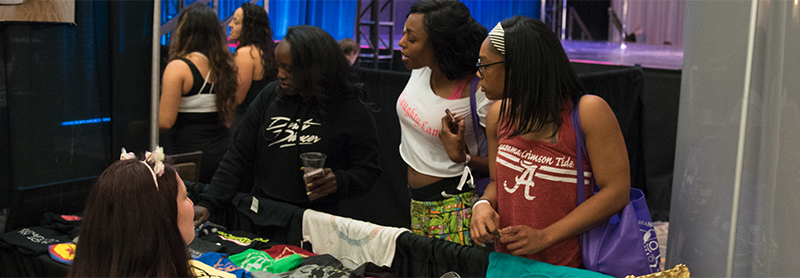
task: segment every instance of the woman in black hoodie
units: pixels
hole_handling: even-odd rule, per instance
[[[278,80],[267,86],[251,104],[234,136],[233,142],[225,155],[206,192],[200,194],[195,211],[195,224],[203,223],[213,213],[230,202],[240,185],[251,188],[254,196],[330,213],[336,209],[340,200],[358,197],[368,192],[381,173],[376,123],[370,111],[359,98],[363,91],[352,81],[347,62],[335,40],[321,28],[310,26],[295,26],[289,28],[285,37],[275,49],[275,56],[278,67]],[[308,186],[304,182],[300,154],[306,152],[320,152],[327,155],[323,177],[312,182]],[[321,196],[313,201],[308,196]]]

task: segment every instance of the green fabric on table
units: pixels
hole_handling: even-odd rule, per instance
[[[245,251],[228,257],[234,264],[248,271],[266,271],[272,273],[282,273],[287,272],[299,266],[303,261],[302,256],[295,254],[276,260],[265,252],[252,249],[248,249]]]
[[[248,249],[240,253],[229,256],[228,259],[236,265],[248,271],[265,271],[276,261],[265,252],[252,249]]]
[[[489,265],[487,270],[486,277],[536,277],[543,278],[566,277],[586,277],[609,278],[614,277],[600,273],[586,270],[563,266],[558,266],[526,258],[503,253],[492,252],[489,256]]]
[[[268,266],[266,270],[271,273],[282,273],[287,272],[299,266],[303,261],[302,255],[294,254],[289,256],[272,262],[272,264]]]

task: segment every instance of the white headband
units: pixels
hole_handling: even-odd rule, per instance
[[[151,173],[157,189],[158,189],[157,177],[161,177],[163,175],[165,166],[164,167],[163,161],[165,157],[162,147],[157,147],[152,153],[148,151],[145,155],[145,160],[141,161],[140,162],[147,166]],[[120,160],[125,160],[136,159],[136,155],[131,152],[127,152],[123,146],[120,157]],[[151,163],[155,166],[151,167],[149,163]]]
[[[488,36],[493,46],[503,55],[505,55],[504,42],[504,30],[500,21],[489,33]]]

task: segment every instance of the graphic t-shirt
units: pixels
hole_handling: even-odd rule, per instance
[[[260,251],[252,249],[249,249],[243,252],[229,256],[229,258],[233,263],[247,271],[265,271],[269,265],[270,265],[276,260],[271,257],[265,252]]]
[[[36,256],[48,253],[48,247],[53,244],[70,242],[71,238],[67,235],[57,231],[41,227],[31,227],[18,229],[0,236],[0,240],[16,248],[23,254]]]
[[[498,132],[499,140],[495,169],[496,173],[496,190],[498,207],[497,211],[500,216],[500,229],[510,226],[526,225],[534,229],[543,229],[563,218],[577,206],[576,189],[577,180],[576,159],[576,143],[569,108],[562,112],[563,122],[559,129],[556,143],[528,140],[518,136],[511,138],[502,138],[502,132]],[[574,236],[553,245],[535,254],[524,255],[524,257],[552,264],[577,267],[582,263],[579,236]],[[590,181],[593,171],[584,158],[584,173],[587,198],[591,195],[593,185]],[[495,247],[498,252],[510,253],[503,242],[495,241]]]
[[[190,260],[193,273],[199,278],[236,278],[237,276],[233,274],[216,269],[202,262],[195,260]]]
[[[463,164],[452,162],[446,152],[438,136],[442,128],[441,121],[446,109],[459,116],[464,116],[465,130],[464,139],[472,155],[478,153],[477,144],[474,133],[470,104],[470,98],[463,98],[452,100],[443,98],[435,94],[430,87],[431,68],[427,67],[412,71],[411,77],[398,99],[396,107],[401,129],[401,143],[399,148],[401,156],[405,162],[415,170],[424,174],[443,178],[461,176],[464,169]],[[483,90],[475,91],[476,98],[476,110],[479,115],[480,124],[485,126],[485,117],[491,101],[486,98]]]
[[[303,239],[311,242],[314,253],[321,254],[331,254],[341,261],[344,266],[353,269],[365,263],[370,262],[380,266],[391,266],[395,256],[396,240],[401,233],[410,231],[405,228],[386,227],[366,222],[319,212],[308,209],[303,216]]]
[[[354,273],[354,270],[344,267],[341,262],[334,257],[328,254],[323,254],[325,255],[314,256],[304,259],[297,268],[281,273],[272,273],[265,271],[253,271],[251,275],[255,278],[282,278],[303,277],[328,278],[364,277]]]
[[[66,243],[61,243],[50,245],[48,249],[50,256],[53,260],[64,264],[71,265],[74,258],[75,252],[75,244],[71,242]]]
[[[234,134],[233,141],[213,178],[207,191],[200,194],[197,204],[210,209],[212,213],[233,199],[240,185],[248,182],[247,176],[252,174],[253,182],[244,187],[253,187],[252,192],[254,196],[283,202],[304,208],[327,204],[326,208],[333,208],[342,199],[355,198],[368,192],[381,174],[378,145],[378,132],[373,115],[359,99],[356,92],[340,92],[332,94],[324,107],[304,100],[302,96],[284,94],[277,83],[273,82],[254,100]],[[310,202],[302,175],[300,155],[306,152],[321,152],[326,154],[325,168],[331,168],[336,178],[337,187],[335,192],[319,199]]]
[[[224,254],[211,252],[204,254],[195,260],[201,262],[208,265],[215,269],[232,274],[239,278],[252,278],[251,274],[247,271],[239,267],[229,260]]]
[[[304,258],[317,255],[313,253],[294,245],[275,245],[266,250],[261,250],[268,253],[272,258],[277,259],[281,259],[295,254],[299,255]]]
[[[214,244],[219,243],[220,245],[225,247],[224,252],[230,255],[241,253],[249,249],[255,249],[257,250],[267,248],[269,241],[268,239],[260,238],[250,233],[242,231],[228,231],[230,232],[217,231],[216,233],[199,237],[199,239]]]

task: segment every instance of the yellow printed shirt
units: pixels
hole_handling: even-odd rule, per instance
[[[269,248],[268,244],[269,239],[260,238],[252,234],[243,231],[227,232],[220,231],[208,235],[200,236],[199,239],[213,243],[218,243],[226,248],[224,252],[229,255],[241,253],[248,249],[263,250]]]
[[[206,277],[211,278],[236,278],[237,276],[231,273],[224,272],[220,270],[215,269],[212,267],[202,262],[195,260],[190,260],[192,270],[196,276],[202,278]]]

